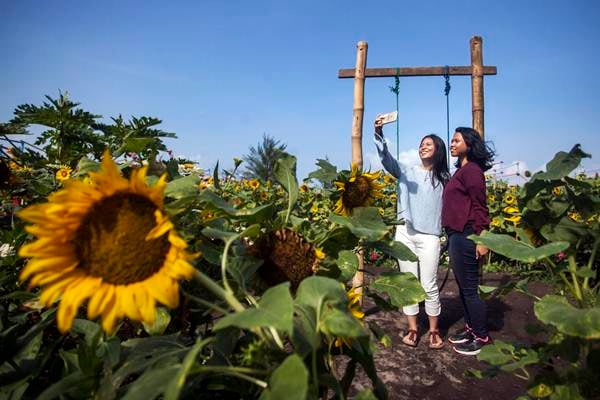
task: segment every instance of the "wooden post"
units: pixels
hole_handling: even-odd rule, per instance
[[[362,133],[364,109],[364,90],[365,76],[364,76],[366,65],[368,45],[364,40],[357,43],[357,53],[354,84],[354,96],[353,117],[351,137],[352,143],[352,163],[356,163],[361,169],[363,164],[362,155]]]
[[[471,61],[472,72],[471,76],[472,90],[472,123],[473,129],[477,130],[483,139],[484,137],[484,98],[483,75],[482,37],[478,36],[473,36],[470,41]]]
[[[368,45],[366,41],[359,41],[357,45],[357,52],[356,65],[355,69],[353,118],[351,135],[352,151],[352,163],[357,164],[360,169],[363,164],[362,149],[362,134],[364,110],[364,90],[365,74]],[[364,249],[360,248],[357,255],[359,263],[359,268],[353,279],[352,284],[360,294],[360,303],[362,306],[363,300],[363,291],[362,287],[364,283]]]

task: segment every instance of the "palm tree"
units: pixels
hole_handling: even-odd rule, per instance
[[[244,178],[255,178],[265,181],[270,180],[274,180],[274,170],[276,162],[284,153],[287,146],[286,144],[280,144],[280,141],[264,133],[262,143],[257,144],[257,147],[252,146],[249,153],[243,157],[246,165],[246,168],[243,174]]]

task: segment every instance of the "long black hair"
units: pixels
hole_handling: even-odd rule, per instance
[[[447,154],[445,143],[440,137],[434,134],[428,134],[422,138],[420,144],[426,139],[429,138],[433,141],[435,149],[432,159],[432,170],[431,183],[434,189],[439,181],[444,187],[450,178],[450,175],[448,167]]]
[[[493,165],[493,159],[495,155],[495,151],[489,146],[487,142],[484,142],[478,132],[474,129],[466,127],[458,127],[454,131],[460,133],[467,146],[467,160],[478,164],[483,171],[488,171]],[[460,169],[460,159],[457,159],[455,166]]]

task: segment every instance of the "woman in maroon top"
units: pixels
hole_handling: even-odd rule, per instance
[[[483,346],[491,342],[488,332],[486,320],[487,315],[485,302],[478,296],[479,274],[479,258],[487,254],[488,249],[481,245],[477,245],[467,237],[472,234],[479,234],[489,227],[489,217],[486,201],[486,188],[484,174],[492,165],[494,153],[481,138],[476,130],[470,128],[458,127],[450,144],[451,155],[457,158],[456,171],[443,190],[442,224],[448,234],[450,263],[452,267],[459,287],[460,297],[464,307],[465,328],[448,338],[454,345],[454,350],[460,354],[473,355],[478,354]]]

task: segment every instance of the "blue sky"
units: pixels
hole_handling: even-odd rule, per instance
[[[353,80],[336,78],[338,69],[354,67],[358,40],[369,43],[367,66],[374,67],[469,65],[469,37],[482,35],[484,64],[498,66],[498,75],[485,78],[486,139],[493,141],[502,165],[518,164],[536,171],[559,150],[567,150],[577,142],[595,157],[583,164],[588,171],[600,169],[600,138],[597,118],[600,110],[600,51],[600,3],[593,1],[446,1],[434,2],[274,1],[96,1],[4,1],[0,7],[0,89],[0,121],[8,120],[19,103],[41,103],[45,94],[56,96],[59,90],[65,90],[85,108],[104,117],[149,115],[161,118],[165,130],[176,132],[179,139],[167,142],[176,153],[197,160],[202,167],[209,168],[219,159],[226,168],[267,133],[287,144],[290,152],[298,157],[299,177],[313,170],[315,159],[327,157],[340,168],[349,166],[353,95]],[[400,106],[400,145],[404,157],[413,158],[420,138],[430,131],[445,137],[445,106],[442,77],[419,77],[401,79]],[[365,94],[365,123],[363,149],[366,166],[378,167],[371,135],[374,115],[395,109],[395,98],[388,88],[393,78],[367,79]],[[471,125],[470,77],[452,78],[450,127]],[[385,133],[396,140],[392,126]]]

